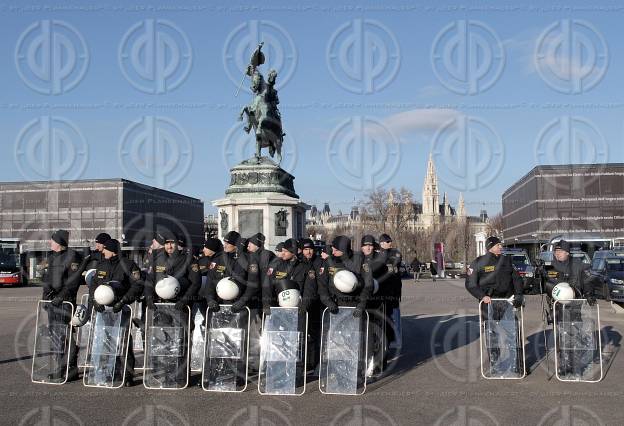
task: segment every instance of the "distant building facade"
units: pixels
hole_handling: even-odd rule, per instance
[[[531,243],[540,244],[560,235],[570,239],[593,241],[610,240],[624,236],[624,164],[620,163],[577,165],[544,165],[536,167],[505,191],[502,197],[504,236],[507,242]]]

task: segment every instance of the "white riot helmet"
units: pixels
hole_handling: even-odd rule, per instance
[[[115,298],[114,290],[110,285],[102,284],[95,289],[94,296],[94,300],[100,305],[106,306],[112,304]]]
[[[237,298],[240,292],[238,285],[229,277],[224,277],[217,283],[216,288],[216,292],[218,297],[224,301],[231,301]]]
[[[180,283],[175,277],[167,276],[157,282],[155,288],[156,293],[161,299],[166,300],[171,300],[175,298],[178,294],[180,290]]]
[[[552,291],[552,296],[554,300],[561,301],[569,300],[574,299],[575,295],[573,288],[569,284],[565,282],[561,282],[554,287]]]
[[[87,286],[91,286],[95,277],[97,270],[95,269],[89,269],[85,274],[85,282]]]
[[[358,280],[354,273],[350,271],[346,270],[340,270],[334,275],[333,280],[334,285],[336,289],[343,293],[352,293],[357,288],[358,284]]]
[[[280,307],[284,307],[291,308],[296,307],[299,305],[301,298],[299,287],[297,283],[291,280],[284,279],[280,280],[276,283],[276,287],[278,294],[278,303]]]
[[[83,305],[81,304],[77,306],[73,316],[72,317],[71,321],[71,325],[75,327],[80,327],[84,325],[87,321],[87,308]]]

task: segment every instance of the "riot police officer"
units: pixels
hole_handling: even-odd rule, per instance
[[[262,233],[258,233],[247,239],[248,265],[248,275],[247,280],[248,286],[252,286],[258,289],[251,302],[254,308],[261,308],[260,303],[262,282],[267,273],[270,264],[276,256],[272,252],[264,248],[265,241],[265,237]]]
[[[43,285],[43,292],[42,299],[50,301],[52,306],[48,309],[48,320],[50,324],[57,324],[65,326],[71,321],[71,310],[65,307],[64,302],[69,302],[75,306],[77,291],[82,282],[80,266],[82,262],[81,256],[75,251],[69,248],[69,232],[65,230],[58,230],[51,235],[50,246],[52,253],[48,256],[47,265],[42,281]],[[78,379],[77,356],[77,351],[74,343],[76,339],[71,339],[69,363],[68,381]],[[54,381],[63,378],[67,367],[67,354],[60,353],[57,364],[59,370],[51,373],[49,379]]]
[[[301,314],[307,311],[314,296],[314,282],[308,273],[308,269],[304,264],[299,261],[297,256],[299,248],[296,240],[291,238],[285,241],[282,248],[282,257],[274,259],[269,266],[263,285],[262,290],[263,311],[266,316],[271,314],[270,306],[278,306],[277,298],[280,292],[286,289],[282,284],[287,282],[294,282],[298,287],[301,298],[299,305]]]
[[[502,255],[502,244],[500,238],[493,236],[489,236],[486,241],[486,245],[487,253],[476,258],[471,264],[468,270],[468,275],[465,285],[467,290],[471,294],[485,305],[489,304],[492,298],[509,298],[512,294],[514,297],[513,303],[516,308],[521,307],[524,301],[522,280],[519,274],[513,265],[510,257]]]
[[[389,235],[384,233],[379,237],[380,255],[387,267],[387,273],[378,278],[380,287],[383,289],[382,294],[386,308],[386,313],[392,325],[388,330],[388,340],[396,349],[402,346],[399,340],[401,335],[400,320],[400,303],[402,292],[402,279],[400,269],[402,262],[402,255],[400,251],[393,246],[393,240]]]
[[[103,243],[102,251],[103,259],[99,261],[96,267],[96,273],[92,285],[89,290],[89,300],[96,312],[104,312],[105,306],[99,305],[93,298],[96,289],[101,285],[114,283],[115,301],[112,310],[116,313],[135,302],[141,295],[144,289],[144,285],[140,269],[136,263],[129,259],[120,256],[120,244],[118,240],[110,238]],[[132,348],[132,337],[131,335],[127,357],[125,386],[133,386],[133,375],[135,360]],[[122,327],[127,327],[129,324],[121,324]]]
[[[300,240],[300,247],[302,252],[301,263],[303,264],[306,276],[306,280],[304,287],[309,288],[309,293],[310,297],[308,309],[308,320],[309,324],[308,331],[308,367],[315,370],[320,358],[321,323],[322,305],[318,296],[318,282],[317,278],[322,270],[324,271],[324,262],[316,253],[314,242],[310,238]]]
[[[321,302],[326,306],[331,313],[338,313],[338,306],[347,306],[356,308],[353,312],[353,316],[359,318],[365,310],[373,288],[372,276],[368,267],[364,268],[364,264],[352,260],[351,240],[347,237],[342,235],[334,238],[332,245],[332,255],[326,259],[326,267],[319,276],[318,291]],[[337,289],[334,282],[334,278],[337,272],[343,270],[347,270],[353,273],[356,277],[359,285],[349,293],[346,293]]]
[[[163,232],[163,238],[165,242],[163,249],[153,252],[153,264],[148,273],[145,282],[145,289],[144,293],[146,306],[151,309],[155,308],[154,301],[160,301],[155,292],[155,285],[162,279],[168,276],[176,278],[180,285],[180,291],[174,299],[166,301],[175,304],[175,308],[185,313],[187,307],[196,301],[198,292],[201,286],[201,277],[199,271],[199,267],[189,252],[179,250],[178,239],[172,232]]]
[[[250,301],[257,289],[247,286],[247,266],[245,262],[240,261],[237,247],[241,238],[239,233],[235,231],[230,231],[225,236],[223,240],[223,251],[215,254],[212,261],[209,266],[208,279],[204,294],[209,310],[218,311],[220,302],[225,302],[217,297],[216,289],[218,282],[222,279],[228,277],[238,285],[240,289],[239,295],[234,301],[228,301],[228,303],[232,302],[231,310],[235,313],[241,312],[245,307],[248,307]]]
[[[104,259],[102,252],[104,247],[104,243],[112,238],[108,233],[101,233],[96,236],[95,241],[95,245],[94,250],[90,251],[89,255],[85,257],[83,262],[82,271],[93,269],[95,269],[99,261]]]

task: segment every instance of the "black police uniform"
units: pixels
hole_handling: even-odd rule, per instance
[[[272,306],[279,306],[277,299],[279,289],[278,280],[291,280],[298,284],[301,297],[300,309],[306,312],[314,298],[315,282],[315,276],[311,274],[308,267],[303,263],[298,260],[297,256],[293,256],[290,260],[286,260],[275,258],[270,264],[266,274],[266,278],[263,283],[262,292],[262,296],[263,306],[265,313],[269,313]]]
[[[471,264],[469,270],[469,274],[466,281],[466,289],[476,298],[480,301],[483,297],[488,296],[492,298],[508,298],[512,295],[515,295],[515,300],[523,301],[523,286],[521,277],[513,265],[511,258],[503,255],[497,256],[489,252],[484,255],[477,257]]]
[[[176,250],[170,255],[163,249],[152,253],[153,257],[153,264],[148,273],[145,282],[145,289],[144,293],[146,306],[152,304],[156,301],[161,301],[155,293],[155,285],[162,279],[168,276],[175,277],[180,284],[180,291],[176,297],[172,300],[163,301],[163,302],[176,303],[176,308],[186,313],[186,307],[191,305],[198,299],[197,294],[201,286],[201,278],[198,265],[189,253],[183,252]]]
[[[366,308],[372,293],[373,284],[372,281],[372,276],[368,267],[364,268],[365,263],[354,261],[346,253],[339,257],[331,256],[326,259],[324,268],[318,278],[318,292],[321,302],[328,308],[330,312],[336,312],[339,306],[357,307],[357,311],[356,315],[361,315]],[[336,288],[333,283],[333,279],[336,273],[341,270],[348,270],[355,274],[360,284],[358,288],[352,293],[343,293]]]
[[[46,305],[49,323],[66,326],[71,320],[71,309],[66,308],[63,302],[71,302],[75,307],[77,292],[82,280],[80,267],[82,262],[81,256],[73,249],[67,248],[57,252],[52,252],[48,257],[48,264],[42,279],[43,287],[42,300],[52,301],[52,306]],[[73,380],[78,377],[77,360],[77,348],[73,337],[69,349],[70,353],[69,360],[69,371],[68,380]],[[50,374],[50,379],[55,380],[63,377],[67,368],[67,353],[58,353],[56,364],[60,369]]]
[[[248,262],[247,271],[247,286],[257,289],[250,300],[250,308],[257,309],[261,308],[262,288],[262,284],[271,263],[276,257],[274,253],[261,247],[260,247],[254,252],[248,252],[247,255]]]
[[[96,266],[96,272],[93,283],[89,289],[89,304],[95,310],[101,312],[106,308],[94,301],[93,296],[95,291],[100,285],[104,285],[111,281],[119,283],[115,290],[115,303],[113,307],[113,312],[119,312],[126,305],[130,305],[139,299],[144,289],[144,284],[140,270],[137,264],[129,259],[117,255],[107,259],[103,258]],[[132,336],[130,338],[127,360],[126,377],[131,380],[134,369],[135,360],[133,351]],[[129,325],[121,323],[122,328]]]
[[[232,310],[239,313],[243,308],[247,306],[257,289],[247,285],[247,261],[240,258],[236,252],[227,253],[226,251],[216,254],[209,265],[208,282],[205,289],[204,296],[210,310],[217,310],[219,304],[223,303],[232,304]],[[224,301],[219,298],[216,292],[216,287],[219,281],[227,276],[239,286],[239,295],[234,301]]]

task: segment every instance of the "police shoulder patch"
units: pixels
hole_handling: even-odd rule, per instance
[[[489,265],[484,267],[484,272],[492,272],[497,268],[493,265]]]
[[[197,272],[199,271],[199,267],[198,264],[194,263],[191,266],[191,268],[193,272]]]
[[[76,262],[72,263],[71,263],[70,267],[73,272],[77,271],[79,267],[79,263],[74,263]]]
[[[137,269],[132,272],[132,275],[133,279],[138,280],[140,279],[141,275],[140,270]]]
[[[257,273],[258,271],[258,265],[254,263],[253,263],[249,265],[249,271],[253,273]]]
[[[309,270],[308,272],[308,276],[310,279],[314,279],[315,278],[315,274],[314,270]]]
[[[319,270],[319,275],[323,275],[325,269],[324,267],[320,267]]]
[[[370,272],[370,268],[368,264],[366,263],[365,262],[362,266],[364,271],[367,273]]]
[[[267,273],[268,276],[272,275],[273,271],[273,268],[268,268]]]
[[[216,262],[211,262],[209,266],[209,269],[214,269],[216,265]]]

